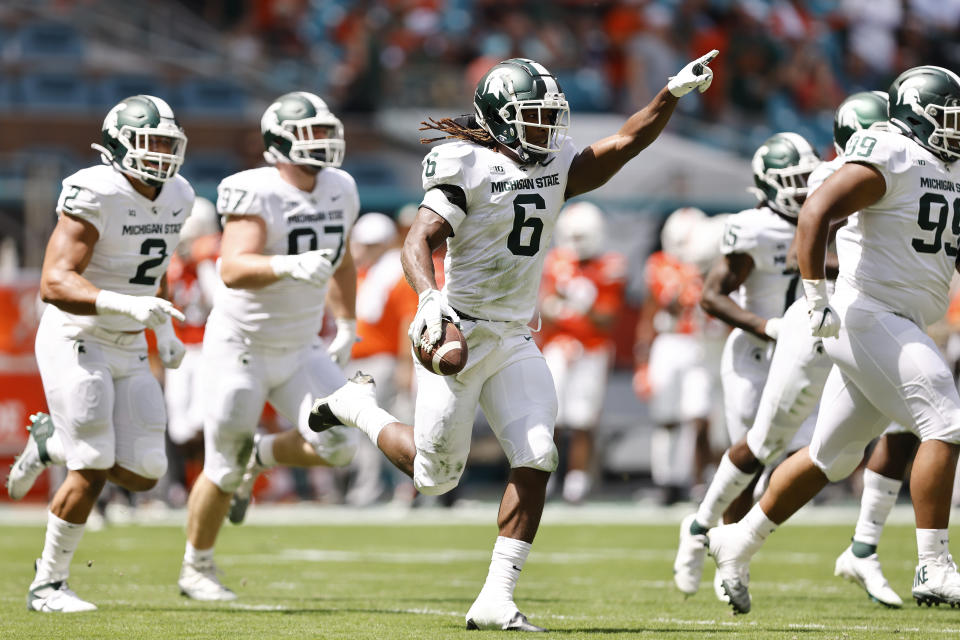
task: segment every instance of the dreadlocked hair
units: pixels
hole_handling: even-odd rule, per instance
[[[435,130],[445,134],[444,136],[420,139],[421,144],[427,144],[438,141],[452,138],[468,141],[489,148],[495,148],[497,143],[487,131],[481,127],[473,115],[465,115],[452,118],[443,118],[439,121],[432,118],[421,122],[420,131]]]

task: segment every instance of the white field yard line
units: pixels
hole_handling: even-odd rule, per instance
[[[480,525],[487,526],[496,521],[498,505],[495,501],[469,501],[451,508],[433,507],[406,509],[386,504],[363,508],[308,503],[268,505],[252,504],[244,526],[320,525],[324,526],[379,525],[406,526]],[[567,505],[551,503],[546,506],[542,521],[543,526],[581,526],[585,523],[600,525],[676,525],[696,506],[687,504],[663,508],[648,504],[624,501],[620,502],[599,502],[573,507]],[[849,525],[852,529],[857,519],[859,505],[852,502],[841,505],[806,506],[792,518],[786,526]],[[159,505],[149,505],[133,510],[131,523],[141,526],[183,526],[186,520],[186,509],[172,509]],[[47,509],[46,505],[0,505],[0,525],[28,526],[46,524]],[[914,525],[913,512],[908,502],[895,505],[888,521],[890,525]],[[112,525],[122,527],[123,522]]]
[[[787,627],[799,630],[831,631],[841,633],[848,631],[882,631],[888,633],[892,631],[890,625],[886,624],[882,626],[856,625],[845,624],[834,626],[818,623],[786,623]],[[651,622],[689,626],[714,625],[732,627],[739,627],[747,625],[756,627],[760,625],[755,621],[727,620],[711,620],[707,619],[689,620],[666,617],[649,618]],[[960,634],[960,627],[912,627],[896,626],[896,632],[901,633],[920,633],[929,634],[933,633],[950,634]],[[783,624],[777,621],[778,625]]]
[[[701,618],[697,619],[687,619],[661,616],[650,618],[640,618],[641,621],[690,627],[713,627],[718,626],[734,628],[751,627],[760,628],[758,621],[740,619],[730,620]],[[851,631],[875,632],[879,631],[890,632],[890,625],[877,626],[844,624],[835,626],[819,623],[789,623],[777,622],[776,624],[799,630],[826,631],[840,633]],[[437,616],[463,617],[465,612],[427,608],[384,608],[379,611],[390,613]],[[294,606],[247,603],[224,603],[223,608],[249,611],[278,612],[294,610],[298,608]],[[960,634],[960,627],[914,627],[896,626],[898,633],[951,634]],[[534,619],[540,620],[581,621],[602,619],[597,616],[575,616],[556,614],[537,614]],[[105,604],[127,607],[142,606],[142,602],[119,600],[101,600]],[[184,601],[186,609],[194,601]],[[211,603],[199,603],[207,606]]]
[[[365,563],[377,562],[395,564],[446,564],[452,562],[484,562],[490,559],[489,549],[464,550],[435,548],[427,550],[392,551],[369,550],[365,551],[321,549],[283,549],[271,554],[222,554],[218,559],[219,563],[234,565],[254,563],[287,562],[320,562]],[[676,549],[654,548],[640,548],[632,549],[611,548],[571,552],[554,552],[533,550],[530,557],[531,561],[553,564],[579,564],[603,561],[657,561],[673,555]],[[834,559],[834,554],[792,552],[780,552],[773,550],[765,550],[760,560],[775,562],[779,564],[806,565]]]

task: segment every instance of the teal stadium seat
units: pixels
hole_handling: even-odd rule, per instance
[[[83,60],[86,50],[84,37],[69,23],[54,21],[36,21],[26,23],[18,27],[5,47],[5,53],[8,60],[27,63],[36,62],[70,62],[75,65]]]

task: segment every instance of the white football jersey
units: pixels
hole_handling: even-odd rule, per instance
[[[578,151],[568,136],[563,140],[561,149],[543,164],[520,165],[502,153],[468,142],[458,141],[437,146],[424,158],[422,182],[426,193],[422,205],[431,209],[448,221],[454,232],[447,242],[444,289],[451,307],[477,318],[500,321],[529,321],[534,314],[545,258],[559,212],[563,204],[569,168]],[[465,199],[465,209],[451,202],[440,189],[444,185],[460,188]]]
[[[862,163],[877,169],[886,181],[886,192],[878,202],[851,216],[847,224],[837,234],[837,245],[840,262],[840,278],[846,283],[889,307],[893,312],[911,319],[922,327],[941,318],[947,309],[949,285],[954,272],[960,233],[960,177],[939,159],[907,136],[892,132],[868,130],[855,133],[850,139],[842,156],[844,163]]]
[[[825,182],[843,163],[842,156],[838,156],[832,160],[820,163],[810,174],[807,181],[808,190],[808,194],[811,194]]]
[[[136,191],[122,174],[111,166],[100,165],[80,170],[62,181],[63,188],[56,207],[59,216],[66,214],[90,223],[99,233],[90,261],[82,275],[98,288],[129,295],[155,296],[177,244],[182,224],[190,214],[195,196],[193,189],[185,179],[178,175],[164,184],[156,199],[151,201]],[[95,326],[114,331],[141,331],[145,327],[126,315],[116,314],[92,315],[78,315],[62,312],[65,323],[82,328]]]
[[[790,286],[795,276],[785,272],[787,253],[796,231],[796,226],[764,206],[756,209],[745,210],[727,217],[721,242],[721,251],[723,255],[739,253],[747,254],[753,259],[754,268],[736,292],[736,299],[741,307],[764,318],[780,317],[796,296],[795,286]]]
[[[339,266],[347,249],[348,235],[359,214],[359,196],[354,179],[343,170],[327,167],[318,172],[315,188],[310,192],[303,191],[283,180],[275,167],[264,167],[236,173],[222,180],[218,188],[217,211],[226,216],[259,216],[266,222],[266,238],[263,255],[292,255],[318,249],[331,249],[334,253],[334,268]],[[321,329],[327,288],[289,279],[284,279],[258,289],[228,288],[221,284],[215,294],[212,316],[218,324],[225,323],[261,343],[277,346],[290,347],[310,344]]]

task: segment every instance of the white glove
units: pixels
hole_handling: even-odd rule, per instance
[[[838,336],[841,323],[839,316],[829,305],[825,280],[821,279],[813,280],[803,279],[802,282],[805,296],[808,306],[810,328],[813,336],[825,338]]]
[[[126,315],[149,328],[154,329],[159,325],[168,321],[172,317],[183,322],[186,317],[167,300],[151,296],[138,296],[122,294],[107,290],[101,290],[97,296],[95,304],[98,314],[119,314]]]
[[[271,267],[278,278],[289,278],[297,281],[309,283],[321,287],[326,285],[334,271],[334,267],[330,260],[332,252],[327,249],[310,251],[294,255],[275,255],[270,258]]]
[[[427,331],[423,341],[419,346],[426,348],[431,347],[437,343],[441,337],[442,321],[444,315],[455,323],[460,321],[459,315],[447,303],[440,291],[435,289],[427,289],[420,293],[417,312],[410,326],[408,334],[413,345],[417,347],[420,342],[420,336],[426,326]]]
[[[767,318],[764,328],[764,334],[773,340],[778,340],[780,328],[782,324],[782,318],[779,317]]]
[[[172,369],[178,368],[182,362],[185,354],[185,347],[175,334],[171,322],[168,318],[167,322],[161,324],[154,328],[154,330],[157,340],[157,345],[159,357],[165,368]]]
[[[328,348],[328,353],[335,364],[339,365],[341,368],[345,368],[350,361],[352,348],[357,340],[357,319],[337,318],[336,323],[337,331]]]
[[[669,78],[667,88],[675,97],[681,97],[696,87],[700,93],[705,92],[711,85],[713,77],[713,72],[707,65],[720,53],[715,49],[689,63],[676,75]]]

